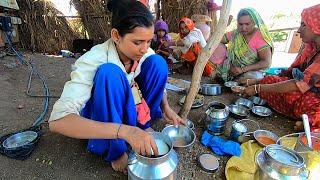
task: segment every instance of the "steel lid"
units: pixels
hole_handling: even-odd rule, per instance
[[[277,144],[271,144],[273,145],[269,145],[265,148],[265,152],[271,159],[276,161],[285,165],[296,167],[302,167],[304,164],[304,160],[298,153],[294,151]]]
[[[219,162],[218,160],[214,155],[210,154],[203,154],[199,156],[198,161],[202,169],[207,172],[215,172],[219,167]]]
[[[38,134],[36,132],[32,131],[25,131],[23,132],[17,133],[10,136],[4,141],[3,140],[2,146],[7,149],[10,149],[19,148],[23,146],[27,145],[33,142],[38,136]]]

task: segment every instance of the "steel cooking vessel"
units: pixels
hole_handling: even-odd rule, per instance
[[[148,179],[155,180],[173,180],[177,179],[177,173],[178,157],[176,153],[173,149],[173,145],[169,137],[159,132],[151,132],[156,141],[159,140],[164,142],[168,147],[168,152],[161,156],[152,158],[153,157],[146,157],[133,152],[129,153],[128,164],[128,180],[144,180]]]

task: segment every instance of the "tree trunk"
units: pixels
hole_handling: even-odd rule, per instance
[[[222,38],[225,32],[225,31],[227,24],[231,6],[232,0],[223,0],[223,6],[217,27],[216,31],[214,33],[209,39],[208,43],[207,44],[202,50],[200,54],[197,59],[195,66],[193,70],[192,79],[189,92],[187,95],[185,102],[182,108],[180,109],[179,114],[183,119],[186,119],[191,108],[193,102],[198,92],[202,74],[205,66],[206,65],[208,60],[212,54],[214,49],[216,49]]]
[[[211,28],[211,34],[213,34],[217,28],[217,11],[210,11],[209,14],[210,18],[211,16],[212,22],[209,23],[209,24]]]
[[[160,9],[161,0],[157,0],[156,6],[155,11],[156,9],[156,18],[157,20],[161,18],[161,7]]]

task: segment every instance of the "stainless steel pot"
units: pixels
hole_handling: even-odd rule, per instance
[[[264,152],[260,152],[256,157],[256,162],[258,166],[259,171],[258,169],[256,176],[259,177],[259,180],[277,180],[281,179],[290,180],[297,180],[295,179],[303,180],[307,180],[308,178],[308,173],[305,169],[299,173],[300,174],[290,176],[279,172],[279,169],[276,169],[267,164],[266,161],[265,153]]]
[[[222,127],[226,125],[227,119],[228,118],[223,118],[225,119],[208,119],[209,123],[210,121],[210,126],[217,127]]]
[[[208,109],[206,111],[206,115],[213,119],[223,119],[228,117],[229,115],[229,110],[228,106],[227,106],[224,104],[220,102],[214,101],[210,103]]]
[[[201,93],[205,95],[220,95],[221,93],[221,85],[219,84],[203,84],[201,87]]]
[[[224,124],[219,125],[218,126],[217,121],[211,120],[212,121],[208,120],[206,122],[206,127],[209,133],[215,135],[219,135],[223,134],[226,128],[226,121],[229,119],[227,118],[223,119],[220,122]]]
[[[154,179],[161,180],[173,180],[177,179],[177,173],[178,157],[176,153],[173,149],[173,145],[169,137],[159,132],[152,132],[153,137],[157,140],[163,141],[168,145],[169,149],[167,153],[162,156],[156,157],[155,158],[147,157],[132,152],[129,154],[128,165],[128,180],[144,180],[149,179],[156,180]]]
[[[247,133],[248,129],[245,125],[240,122],[236,121],[235,120],[232,124],[230,135],[230,138],[231,140],[239,142],[238,138],[246,133]]]
[[[290,149],[289,149],[277,144],[274,144],[267,146],[264,151],[266,165],[270,166],[270,167],[279,171],[279,173],[290,176],[296,176],[300,174],[300,173],[304,171],[305,162],[302,156],[301,156],[296,152]]]
[[[228,119],[229,113],[229,108],[225,104],[218,102],[215,101],[210,103],[208,109],[206,110],[206,114],[205,125],[209,133],[215,135],[219,135],[223,134],[225,130],[225,126]]]

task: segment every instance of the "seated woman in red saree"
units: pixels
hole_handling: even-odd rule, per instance
[[[280,113],[296,119],[301,119],[301,114],[308,114],[310,123],[313,132],[320,132],[320,12],[320,4],[303,10],[302,15],[302,20],[301,25],[298,31],[304,43],[304,46],[294,62],[289,69],[278,76],[268,76],[260,80],[248,80],[249,84],[255,84],[245,88],[244,94],[250,96],[256,93],[259,93],[260,97],[268,102],[269,106],[276,111]],[[302,128],[301,123],[296,123],[296,127]]]

